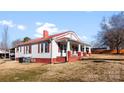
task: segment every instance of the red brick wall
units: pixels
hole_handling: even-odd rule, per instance
[[[56,60],[56,62],[66,62],[66,57],[57,57]]]
[[[80,60],[78,56],[72,56],[69,58],[69,62],[75,62],[79,60]]]
[[[51,59],[49,58],[34,58],[33,57],[32,62],[41,63],[48,63],[46,64],[51,63]]]
[[[32,62],[41,63],[48,63],[46,64],[51,63],[55,63],[62,62],[66,62],[66,57],[58,57],[56,58],[51,58],[53,59],[49,58],[36,58],[32,59]]]

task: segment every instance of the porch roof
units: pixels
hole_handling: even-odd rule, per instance
[[[65,41],[67,42],[68,41],[72,42],[83,45],[90,46],[90,44],[85,43],[82,41],[77,41],[70,38],[65,37],[63,38],[57,39],[56,42],[60,42]]]
[[[30,40],[26,42],[22,42],[16,46],[21,46],[31,44],[38,43],[42,41],[46,41],[52,39],[54,39],[57,41],[62,40],[67,40],[71,41],[82,44],[83,45],[91,46],[89,44],[82,42],[84,41],[79,40],[77,41],[70,38],[65,37],[63,38],[57,39],[59,38],[55,39],[56,38],[54,37],[59,37],[60,36],[67,33],[71,32],[75,33],[72,31],[68,31],[60,33],[52,35],[51,35],[46,38],[41,37],[43,38],[38,38]]]
[[[51,35],[46,38],[43,38],[43,37],[30,40],[26,42],[22,42],[16,46],[21,46],[31,44],[37,43],[43,41],[49,40],[53,38],[67,33],[72,32],[74,31],[67,31],[65,32],[60,33],[52,35]]]

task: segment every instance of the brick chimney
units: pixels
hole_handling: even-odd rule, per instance
[[[48,38],[48,32],[49,31],[45,30],[43,32],[43,38]]]

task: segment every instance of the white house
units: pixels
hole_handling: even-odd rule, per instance
[[[44,30],[43,33],[43,37],[34,39],[24,43],[20,43],[15,49],[15,57],[18,61],[18,58],[23,57],[30,57],[32,62],[37,62],[48,63],[65,62],[69,62],[76,61],[82,58],[82,56],[84,56],[91,53],[91,48],[89,44],[83,43],[75,32],[71,31],[64,32],[52,35],[50,35],[49,36],[48,31]]]
[[[6,58],[4,57],[9,58],[9,52],[4,49],[1,49],[0,47],[0,58]]]

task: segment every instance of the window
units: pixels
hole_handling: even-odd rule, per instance
[[[86,52],[88,53],[89,52],[89,48],[86,48]]]
[[[66,51],[67,45],[65,44],[63,45],[64,53],[66,53]]]
[[[43,43],[41,43],[41,53],[43,53]]]
[[[28,52],[28,46],[26,46],[26,55]]]
[[[29,53],[33,52],[31,50],[32,48],[30,44],[29,47]]]
[[[28,46],[24,46],[24,54],[32,53],[31,52],[31,45],[26,45]]]
[[[40,53],[40,44],[38,42],[38,53]]]
[[[19,47],[18,46],[16,51],[18,52],[19,51]]]
[[[24,55],[25,53],[25,46],[23,46],[24,50]]]
[[[20,47],[20,53],[21,51],[21,45]]]
[[[45,53],[48,53],[49,51],[49,43],[47,42],[45,42]]]

